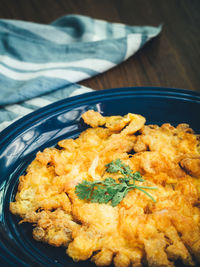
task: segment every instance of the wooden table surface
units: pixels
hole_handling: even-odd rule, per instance
[[[87,15],[95,18],[104,19],[113,22],[118,22],[133,25],[149,25],[156,26],[163,22],[163,30],[160,36],[152,40],[133,56],[118,66],[104,73],[80,83],[93,89],[100,90],[110,88],[132,86],[159,86],[190,89],[200,92],[200,23],[200,0],[0,0],[0,18],[17,19],[42,23],[49,23],[61,16],[74,13],[78,14]]]

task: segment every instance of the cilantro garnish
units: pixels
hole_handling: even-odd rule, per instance
[[[120,203],[130,190],[137,189],[144,193],[149,197],[155,202],[157,201],[144,189],[157,189],[157,187],[152,187],[136,185],[135,181],[143,182],[145,181],[141,175],[138,171],[134,173],[129,166],[125,164],[119,159],[113,161],[106,165],[106,171],[109,173],[118,173],[123,176],[118,178],[118,182],[112,178],[107,178],[101,181],[92,181],[94,182],[84,180],[83,182],[78,184],[75,188],[75,192],[80,199],[84,200],[88,200],[94,203],[106,203],[110,202],[113,207],[117,206]]]

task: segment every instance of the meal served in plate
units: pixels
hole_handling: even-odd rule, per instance
[[[98,266],[108,266],[113,262],[116,267],[141,266],[175,266],[177,259],[184,265],[194,266],[200,263],[200,143],[199,138],[187,124],[179,124],[176,128],[167,123],[160,127],[156,125],[145,125],[145,118],[140,115],[130,113],[124,116],[117,116],[103,117],[100,113],[90,110],[82,115],[84,122],[92,127],[81,133],[77,139],[69,139],[63,140],[58,143],[59,148],[47,148],[42,152],[38,152],[35,159],[28,167],[25,175],[21,175],[15,201],[9,204],[12,214],[19,215],[22,219],[20,223],[28,222],[33,224],[33,236],[35,240],[42,241],[54,246],[65,246],[67,254],[75,261],[80,261],[90,259]]]

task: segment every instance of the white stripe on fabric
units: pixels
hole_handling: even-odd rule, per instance
[[[142,39],[142,35],[140,34],[129,34],[127,37],[127,49],[126,54],[124,60],[125,60],[131,56],[133,54],[140,48],[140,46]]]
[[[25,101],[24,103],[32,105],[39,107],[43,107],[52,103],[53,102],[46,99],[38,97],[36,98],[35,98]]]
[[[107,23],[105,21],[101,20],[97,20],[95,21],[94,22],[94,33],[95,33],[93,37],[93,41],[97,41],[104,40],[107,38],[107,31],[105,30],[107,30],[106,26],[107,28]]]
[[[69,95],[69,97],[75,96],[78,95],[85,93],[87,93],[93,91],[92,89],[86,88],[80,88],[76,90]]]
[[[85,90],[90,91],[94,91],[94,89],[92,89],[83,85],[79,85],[81,84],[78,85],[81,87],[77,89],[81,89],[80,88]]]
[[[40,63],[33,63],[17,60],[5,55],[0,55],[0,62],[1,62],[8,66],[19,70],[34,71],[45,69],[55,68],[74,67],[83,67],[91,69],[99,72],[105,70],[105,65],[107,68],[111,68],[117,65],[107,60],[97,59],[86,59],[69,62],[60,62]]]
[[[113,37],[116,38],[121,38],[126,36],[126,26],[124,24],[116,23],[113,25]]]
[[[75,82],[79,80],[85,79],[90,77],[91,76],[86,73],[82,72],[73,70],[69,70],[61,69],[51,70],[39,71],[34,73],[30,72],[23,73],[11,70],[1,65],[0,66],[0,73],[3,74],[3,75],[15,80],[27,80],[36,78],[42,76],[54,78],[58,78],[69,81],[70,82]]]
[[[22,117],[24,116],[19,116],[14,119],[10,121],[5,121],[1,123],[0,124],[0,131],[2,131],[3,130],[11,124],[13,123]]]
[[[13,121],[5,121],[1,123],[0,124],[0,131],[1,131],[7,127],[16,120],[11,120]]]
[[[20,115],[18,116],[23,116],[28,114],[34,110],[32,109],[26,108],[22,106],[17,104],[12,104],[14,105],[8,105],[4,107],[7,111],[10,111],[14,113]]]

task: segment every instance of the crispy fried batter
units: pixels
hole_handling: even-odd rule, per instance
[[[33,236],[36,240],[48,243],[55,246],[65,246],[67,254],[76,261],[91,259],[98,266],[108,266],[113,262],[116,267],[141,266],[146,265],[154,267],[161,266],[175,266],[176,260],[181,260],[183,265],[192,266],[200,262],[200,166],[199,139],[186,124],[179,124],[176,128],[168,124],[164,124],[160,127],[156,125],[145,125],[145,118],[139,115],[129,113],[123,117],[119,116],[104,117],[97,112],[89,109],[82,117],[86,123],[93,127],[81,133],[80,138],[63,140],[58,143],[61,149],[47,148],[42,152],[38,152],[36,158],[29,166],[25,175],[21,177],[15,202],[10,203],[10,209],[12,213],[18,215],[22,218],[21,223],[25,222],[34,223]],[[106,173],[105,164],[119,158],[135,172],[139,171],[145,180],[143,186],[157,186],[157,190],[150,191],[156,201],[155,203],[142,192],[138,190],[131,190],[116,208],[106,204],[93,203],[79,199],[75,193],[75,186],[83,180],[91,181],[104,179],[109,176],[115,179],[117,174]]]

